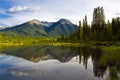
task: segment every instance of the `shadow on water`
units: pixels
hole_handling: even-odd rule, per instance
[[[34,47],[25,47],[15,48],[6,49],[2,51],[1,50],[2,55],[10,55],[18,57],[20,57],[27,60],[31,62],[38,63],[40,61],[48,60],[53,59],[55,59],[61,62],[62,63],[66,63],[73,59],[75,57],[76,57],[76,61],[80,64],[84,64],[83,65],[86,70],[89,68],[88,63],[89,63],[89,59],[91,59],[93,66],[93,72],[94,76],[99,78],[103,78],[106,73],[108,72],[108,75],[106,77],[107,79],[105,80],[120,80],[119,77],[118,72],[119,74],[120,68],[120,62],[113,64],[109,63],[112,61],[109,61],[105,63],[104,64],[104,65],[100,63],[102,58],[103,61],[104,54],[102,50],[98,47],[76,47],[78,48],[74,47],[62,47],[46,46],[36,46]],[[106,60],[105,58],[104,60]]]

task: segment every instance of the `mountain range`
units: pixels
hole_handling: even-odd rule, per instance
[[[11,27],[5,28],[0,30],[0,33],[4,36],[34,36],[49,37],[56,37],[62,35],[67,35],[74,32],[78,29],[78,26],[69,21],[70,20],[64,19],[60,19],[59,21],[55,22],[40,21],[35,19],[32,20],[27,22],[26,22],[22,24]]]

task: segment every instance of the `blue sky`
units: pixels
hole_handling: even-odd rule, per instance
[[[60,18],[64,18],[68,19],[74,23],[77,23],[77,21],[82,20],[84,17],[85,14],[86,16],[87,14],[89,23],[91,23],[92,19],[93,11],[93,9],[99,6],[103,6],[105,11],[106,19],[107,20],[117,16],[120,17],[120,0],[0,0],[0,22],[1,24],[5,24],[11,26],[23,23],[24,22],[34,19],[37,19],[41,21],[49,21],[51,22],[59,20]]]

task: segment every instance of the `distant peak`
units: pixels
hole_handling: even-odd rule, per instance
[[[9,27],[7,24],[1,23],[0,22],[0,27]]]
[[[34,19],[28,22],[29,23],[33,25],[34,24],[38,24],[39,26],[40,22],[40,21],[36,19]]]
[[[70,21],[67,19],[63,19],[65,18],[58,20],[60,21]]]
[[[61,22],[63,24],[68,23],[72,23],[67,19],[61,19],[57,22]]]

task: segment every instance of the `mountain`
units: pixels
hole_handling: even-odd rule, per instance
[[[41,24],[47,27],[49,27],[55,23],[56,22],[53,22],[41,21]]]
[[[66,19],[60,19],[60,20],[52,25],[46,29],[47,33],[50,35],[54,35],[55,36],[63,34],[63,35],[67,35],[71,33],[72,33],[78,29],[78,27],[79,26],[75,25],[68,20]]]
[[[4,29],[8,27],[8,25],[1,23],[0,24],[0,30]]]
[[[54,37],[62,35],[60,34],[67,35],[71,33],[72,33],[78,29],[78,26],[75,25],[68,20],[66,19],[62,19],[56,22],[52,22],[40,21],[35,19],[33,20],[29,21],[25,23],[15,26],[7,28],[0,30],[0,33],[5,36],[34,36],[49,37]]]
[[[41,22],[35,19],[30,21],[29,21],[20,25],[19,25],[12,27],[1,30],[0,29],[0,33],[1,31],[3,35],[6,36],[14,36],[18,35],[23,36],[45,36],[49,35],[45,32],[44,28],[46,28],[40,23]]]
[[[4,29],[6,27],[0,26],[0,30]]]

